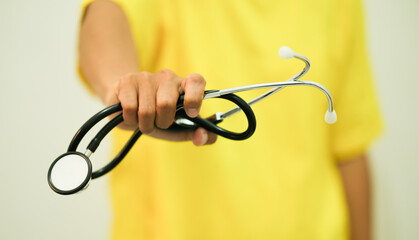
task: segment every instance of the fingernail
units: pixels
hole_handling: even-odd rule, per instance
[[[198,115],[198,109],[194,108],[189,108],[185,111],[187,111],[188,116],[193,117],[199,116]]]
[[[202,134],[202,138],[201,141],[202,139],[202,144],[200,145],[203,145],[207,143],[208,139],[208,133],[207,132],[203,132]]]

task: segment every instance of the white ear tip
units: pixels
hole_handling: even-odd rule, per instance
[[[289,59],[294,57],[295,55],[294,51],[288,47],[284,46],[282,46],[279,50],[279,56],[284,59]]]
[[[337,120],[337,115],[334,109],[333,112],[326,111],[325,117],[325,121],[329,124],[332,124],[336,122]]]

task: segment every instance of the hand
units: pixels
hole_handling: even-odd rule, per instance
[[[158,138],[173,141],[185,141],[192,140],[196,146],[215,143],[217,135],[200,128],[194,131],[176,132],[163,131],[173,123],[176,111],[176,104],[180,94],[185,94],[184,101],[184,109],[189,117],[197,117],[201,107],[206,83],[204,78],[198,74],[192,74],[185,78],[181,78],[169,70],[162,70],[155,74],[147,72],[133,73],[122,76],[116,81],[114,86],[108,92],[107,96],[104,96],[106,106],[120,102],[123,109],[124,122],[119,127],[123,129],[133,130],[138,128],[145,134]]]

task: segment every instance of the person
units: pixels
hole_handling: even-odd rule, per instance
[[[149,0],[88,0],[83,2],[83,15],[80,29],[79,48],[80,73],[89,88],[107,105],[121,102],[123,109],[124,123],[114,133],[114,152],[119,151],[133,130],[138,127],[146,135],[141,138],[122,163],[111,172],[110,183],[114,218],[112,233],[113,239],[259,239],[371,239],[371,210],[367,150],[382,128],[366,48],[361,0],[345,1],[280,1],[276,0],[264,1],[245,0],[235,1],[213,0],[192,1],[166,0],[153,1]],[[202,116],[207,100],[202,101],[204,89],[219,89],[266,82],[284,81],[300,70],[302,66],[298,61],[280,59],[277,55],[278,48],[284,45],[311,58],[312,68],[304,79],[315,81],[327,87],[334,97],[338,120],[333,127],[324,123],[323,116],[327,103],[321,92],[308,88],[288,88],[253,106],[258,125],[255,134],[245,141],[234,141],[222,138],[201,128],[193,132],[171,132],[163,131],[174,121],[176,100],[180,94],[185,94],[185,112],[191,117]],[[225,128],[239,129],[245,126],[239,116],[225,121]],[[208,112],[216,112],[221,105],[213,106],[208,106]]]

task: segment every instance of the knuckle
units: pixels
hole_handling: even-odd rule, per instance
[[[138,78],[138,74],[134,73],[130,73],[123,76],[119,79],[117,87],[120,92],[123,89],[133,86],[137,82]]]
[[[164,111],[168,111],[175,108],[176,107],[176,103],[173,101],[167,98],[159,98],[161,99],[157,99],[157,111],[159,112]]]
[[[125,87],[131,83],[131,77],[130,77],[126,75],[122,77],[121,77],[119,81],[118,88],[120,89]]]
[[[141,107],[143,108],[139,109],[138,113],[138,117],[141,119],[149,119],[153,117],[154,117],[155,110],[151,107]]]
[[[202,100],[203,99],[199,97],[189,96],[185,96],[184,100],[185,106],[190,107],[194,107],[195,105],[195,107],[199,106]]]
[[[168,69],[162,69],[157,73],[164,75],[174,75],[174,72]]]
[[[136,81],[136,80],[138,77],[138,73],[130,73],[126,74],[122,76],[120,81],[122,82],[120,83],[130,83],[134,81]]]
[[[200,105],[203,99],[203,96],[195,94],[186,94],[184,97],[184,103],[187,105]]]
[[[137,105],[136,103],[128,102],[129,103],[124,103],[122,107],[123,107],[123,110],[130,114],[137,112]]]
[[[139,87],[143,87],[149,88],[146,86],[150,86],[150,85],[153,81],[153,74],[149,72],[141,72],[140,74],[139,72],[138,85]]]
[[[135,73],[129,73],[124,76],[126,78],[124,79],[132,80],[137,78],[137,74]]]
[[[145,71],[138,73],[138,76],[142,79],[150,79],[152,77],[152,73]]]
[[[199,84],[205,84],[206,82],[202,75],[195,73],[191,74],[185,79],[190,83]]]

